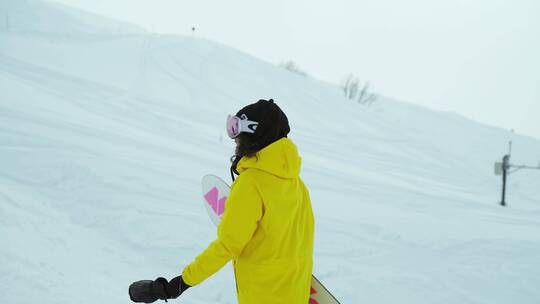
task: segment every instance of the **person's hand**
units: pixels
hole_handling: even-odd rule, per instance
[[[139,303],[152,303],[159,299],[167,301],[167,299],[175,299],[187,289],[191,287],[182,281],[182,276],[174,277],[169,283],[164,277],[160,277],[155,280],[143,280],[132,283],[129,288],[129,294],[131,301]]]

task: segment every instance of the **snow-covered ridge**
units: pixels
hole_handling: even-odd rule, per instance
[[[57,36],[64,36],[69,35],[73,38],[82,35],[116,35],[139,34],[145,31],[141,27],[76,9],[57,3],[47,1],[31,0],[2,0],[0,3],[0,30],[4,31],[31,34],[47,34]]]
[[[113,35],[115,21],[104,26],[99,17],[79,18],[82,13],[59,9],[55,3],[32,1],[9,1],[24,16],[49,16],[27,24],[28,31],[46,29],[46,35],[0,30],[0,245],[0,303],[129,303],[127,287],[133,280],[176,276],[216,235],[201,202],[200,177],[210,172],[228,178],[229,157],[234,147],[224,132],[224,117],[256,99],[273,97],[289,116],[292,130],[290,137],[297,143],[303,159],[302,176],[310,189],[316,219],[315,274],[344,303],[537,303],[540,296],[540,262],[540,172],[520,170],[509,177],[507,209],[499,207],[501,177],[493,175],[493,163],[507,152],[507,140],[514,140],[512,162],[534,164],[540,159],[540,141],[497,128],[483,125],[451,113],[439,112],[383,98],[368,108],[345,99],[337,86],[302,77],[223,45],[200,38],[142,33],[131,35]],[[182,296],[178,303],[235,303],[235,284],[230,266]]]

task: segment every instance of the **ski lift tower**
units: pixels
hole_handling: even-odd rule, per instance
[[[510,160],[512,148],[512,140],[509,143],[509,150],[508,154],[504,155],[501,162],[495,162],[495,175],[502,175],[502,197],[500,202],[501,206],[506,206],[505,195],[506,197],[506,185],[507,175],[515,172],[521,169],[540,169],[540,161],[537,167],[524,165],[514,165],[510,163]],[[514,170],[510,171],[511,168],[514,168]]]

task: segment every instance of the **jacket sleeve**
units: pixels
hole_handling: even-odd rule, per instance
[[[188,285],[193,286],[198,284],[219,270],[230,260],[238,257],[247,243],[249,242],[257,228],[258,222],[261,219],[263,210],[261,197],[253,180],[245,174],[238,177],[232,187],[229,196],[226,201],[225,210],[218,228],[217,239],[212,242],[194,261],[183,270],[182,276],[184,280]]]

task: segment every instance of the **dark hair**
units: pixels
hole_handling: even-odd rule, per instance
[[[234,177],[233,173],[237,175],[239,174],[236,168],[238,163],[242,157],[246,157],[250,158],[252,157],[256,157],[256,153],[260,150],[258,147],[257,143],[250,134],[242,133],[237,137],[238,143],[235,150],[235,154],[231,158],[232,165],[231,166],[231,176],[234,182]]]
[[[240,158],[245,156],[248,157],[252,157],[256,155],[256,154],[260,149],[257,143],[250,134],[242,133],[237,137],[239,142],[235,150],[235,156]]]

